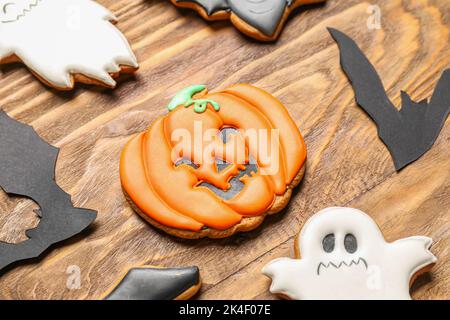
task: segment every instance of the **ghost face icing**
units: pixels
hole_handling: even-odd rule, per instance
[[[387,243],[375,222],[367,215],[359,210],[348,208],[328,208],[312,216],[305,225],[299,236],[297,245],[301,255],[301,259],[295,259],[283,258],[272,261],[263,269],[263,273],[272,278],[271,292],[284,295],[292,299],[410,299],[409,290],[410,280],[415,273],[437,260],[428,249],[433,241],[426,237],[412,237],[399,240],[392,243]]]
[[[122,65],[134,69],[138,67],[136,59],[126,39],[121,33],[110,21],[115,21],[115,17],[105,8],[90,0],[0,0],[0,59],[9,62],[8,58],[16,57],[28,66],[36,75],[47,83],[57,88],[66,89],[73,87],[73,75],[79,74],[113,88],[116,83],[110,75],[120,73]]]

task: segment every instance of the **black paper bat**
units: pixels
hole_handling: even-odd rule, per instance
[[[229,10],[228,1],[229,0],[177,0],[175,1],[180,3],[184,2],[188,2],[195,3],[201,6],[209,16],[215,13],[216,12],[223,10]]]
[[[198,267],[176,268],[164,269],[166,268],[142,267],[130,269],[120,283],[108,293],[104,300],[173,300],[187,291],[197,287],[197,291],[200,287],[201,281]],[[195,295],[195,290],[191,293]]]
[[[71,197],[58,186],[55,181],[55,167],[59,149],[50,145],[39,137],[32,127],[11,119],[4,111],[0,110],[0,185],[7,194],[23,196],[34,200],[40,207],[39,213],[40,221],[37,227],[26,232],[29,239],[17,244],[0,242],[0,270],[13,263],[18,261],[37,257],[53,244],[69,238],[79,233],[92,223],[96,216],[96,212],[91,210],[74,208],[71,201]]]
[[[252,0],[177,0],[178,3],[187,2],[196,3],[202,7],[209,16],[216,12],[224,10],[231,11],[241,18],[245,22],[259,30],[266,35],[269,36],[273,35],[285,11],[286,7],[291,5],[294,0],[260,0],[256,1]]]
[[[329,31],[339,46],[342,68],[347,75],[354,89],[358,105],[365,110],[377,125],[379,136],[387,147],[393,158],[396,170],[400,170],[423,155],[432,147],[444,124],[450,111],[450,68],[444,71],[436,87],[429,103],[425,100],[418,103],[413,101],[407,93],[402,91],[401,97],[403,106],[399,112],[389,99],[379,76],[373,66],[358,47],[353,40],[340,31],[330,28]]]

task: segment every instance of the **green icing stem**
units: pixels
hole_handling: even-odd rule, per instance
[[[214,101],[207,99],[191,99],[194,95],[206,89],[206,86],[202,85],[195,85],[184,89],[178,93],[177,93],[168,106],[168,110],[171,111],[178,107],[178,106],[183,105],[187,107],[194,105],[194,111],[198,113],[203,113],[206,109],[208,104],[213,106],[214,110],[219,111],[220,107],[218,103]]]

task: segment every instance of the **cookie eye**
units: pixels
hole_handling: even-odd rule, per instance
[[[344,245],[347,252],[352,254],[353,253],[357,250],[357,242],[356,237],[352,234],[347,234],[344,239]]]
[[[11,9],[9,8],[15,5],[14,3],[7,3],[3,5],[2,10],[4,14],[7,14],[9,9]]]
[[[329,253],[333,251],[335,246],[335,235],[333,234],[329,234],[325,236],[322,241],[322,245],[325,252]]]

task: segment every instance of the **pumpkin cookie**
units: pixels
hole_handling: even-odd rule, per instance
[[[120,174],[123,191],[133,207],[143,218],[156,227],[170,234],[184,238],[221,238],[230,236],[239,231],[249,231],[261,224],[266,215],[277,213],[287,205],[293,189],[303,177],[306,157],[306,147],[300,132],[283,105],[271,95],[253,86],[240,84],[217,93],[208,94],[204,86],[192,86],[178,93],[168,107],[169,113],[156,121],[145,131],[132,138],[123,150],[120,162]]]
[[[205,19],[210,21],[230,19],[233,25],[246,35],[261,41],[272,41],[277,39],[281,32],[286,21],[293,10],[302,5],[324,2],[326,0],[230,0],[170,0],[173,4],[179,7],[194,9]]]

